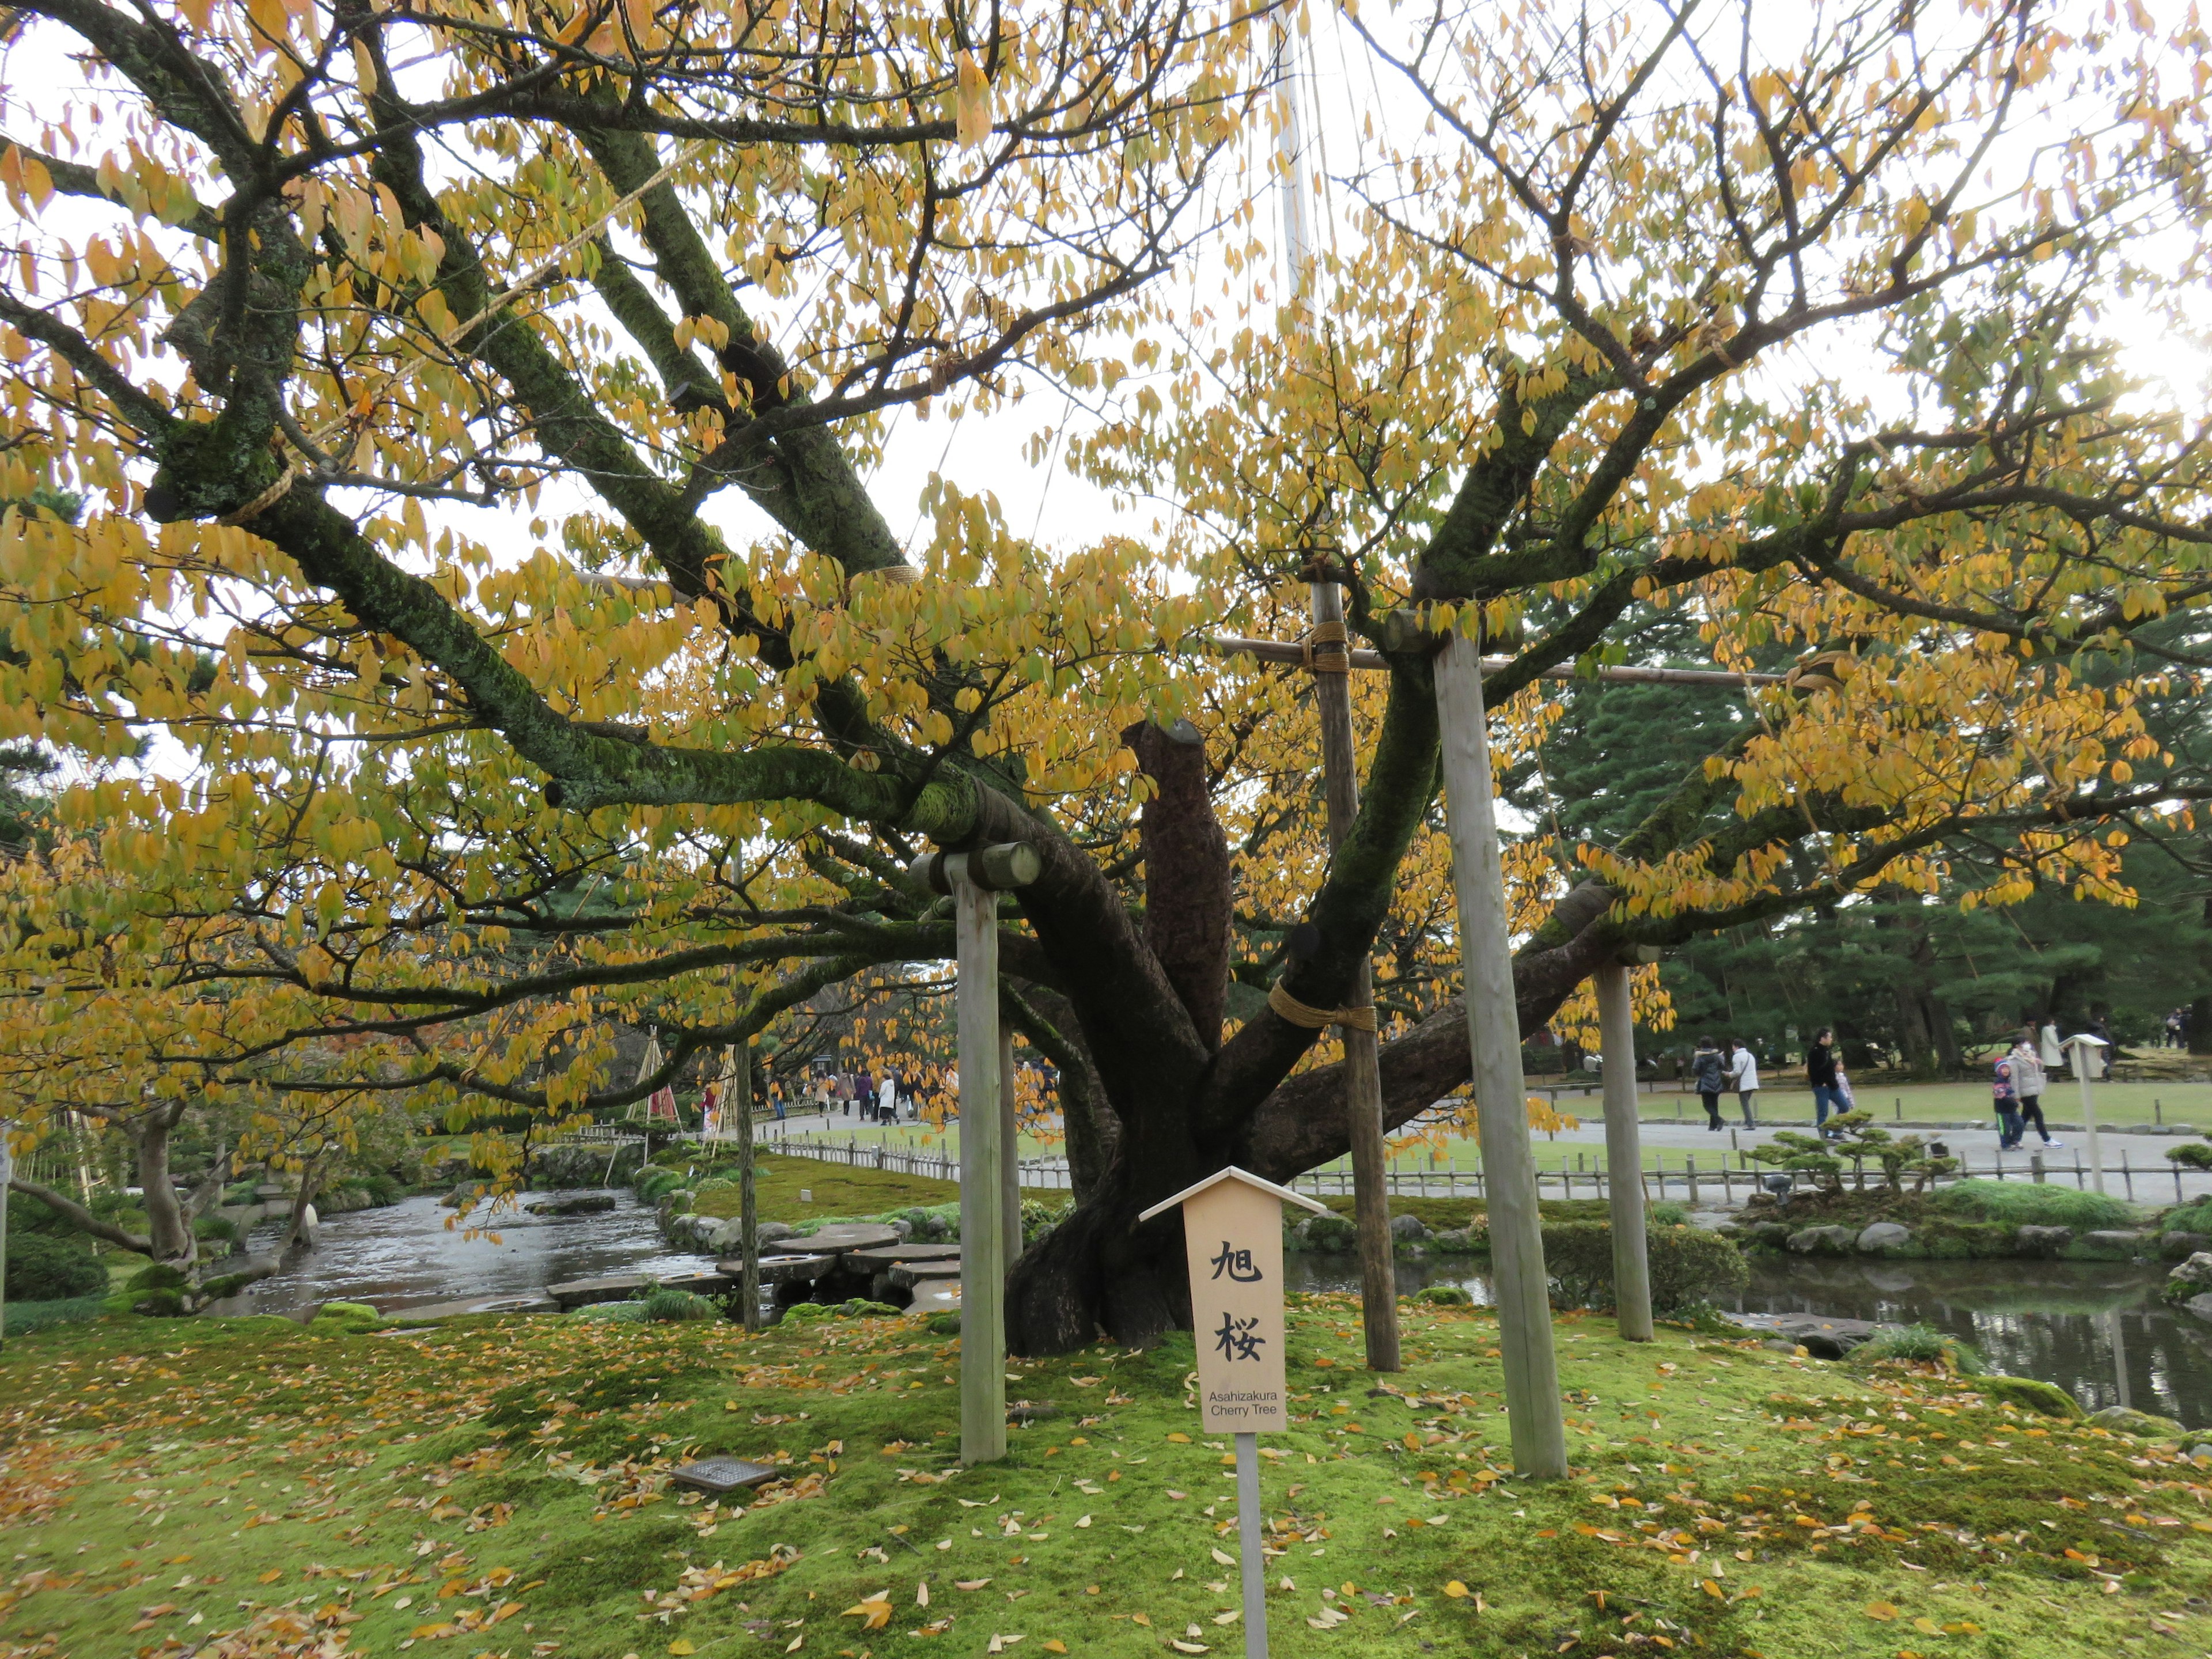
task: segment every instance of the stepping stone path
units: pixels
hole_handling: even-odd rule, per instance
[[[760,1282],[769,1285],[815,1281],[829,1273],[837,1259],[831,1255],[787,1255],[762,1256],[759,1262]],[[716,1272],[726,1279],[742,1279],[744,1264],[740,1257],[717,1261]]]
[[[864,1223],[832,1224],[782,1243],[787,1255],[763,1256],[760,1262],[761,1282],[784,1287],[784,1299],[812,1285],[816,1299],[836,1302],[849,1294],[878,1301],[895,1300],[899,1291],[911,1293],[910,1310],[957,1310],[961,1248],[956,1244],[902,1242],[894,1226]],[[717,1273],[732,1279],[743,1275],[742,1258],[718,1261]]]
[[[1752,1331],[1767,1333],[1803,1346],[1815,1358],[1839,1359],[1885,1328],[1868,1321],[1803,1314],[1775,1315],[1727,1312],[1721,1315],[1724,1320]]]
[[[547,1286],[545,1294],[557,1303],[564,1312],[578,1307],[603,1303],[629,1300],[649,1283],[644,1275],[632,1273],[578,1280]]]

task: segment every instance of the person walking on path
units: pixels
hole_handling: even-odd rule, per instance
[[[1708,1119],[1708,1130],[1717,1131],[1723,1127],[1719,1103],[1720,1096],[1728,1085],[1724,1059],[1711,1036],[1699,1037],[1692,1061],[1693,1086],[1698,1092]]]
[[[1738,1094],[1745,1128],[1757,1129],[1755,1096],[1760,1085],[1756,1060],[1748,1046],[1739,1039],[1731,1038],[1727,1074],[1730,1084]]]
[[[2039,1063],[2047,1077],[2058,1072],[2067,1062],[2067,1051],[2062,1047],[2055,1017],[2046,1016],[2039,1030],[2037,1041]]]
[[[1993,1081],[1993,1101],[1999,1124],[1999,1151],[2015,1150],[2019,1145],[2024,1132],[2018,1108],[2017,1090],[2011,1055],[2008,1053],[1995,1062]]]
[[[2008,1055],[2022,1131],[2015,1139],[2016,1145],[2024,1140],[2026,1127],[2032,1122],[2045,1147],[2057,1148],[2063,1146],[2051,1134],[2040,1105],[2040,1098],[2047,1085],[2047,1074],[2035,1049],[2033,1028],[2023,1028]]]
[[[1830,1134],[1825,1126],[1832,1111],[1839,1115],[1850,1110],[1849,1098],[1841,1084],[1832,1028],[1823,1028],[1818,1032],[1807,1056],[1807,1072],[1814,1097],[1816,1115],[1815,1131],[1825,1138]]]
[[[895,1073],[886,1073],[880,1082],[878,1105],[878,1121],[886,1124],[895,1122],[896,1119],[897,1080]]]

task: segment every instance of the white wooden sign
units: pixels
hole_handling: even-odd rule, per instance
[[[1143,1212],[1140,1221],[1182,1207],[1197,1349],[1202,1428],[1236,1436],[1239,1522],[1247,1659],[1264,1659],[1267,1653],[1257,1433],[1287,1429],[1281,1230],[1284,1202],[1325,1213],[1325,1206],[1231,1166]]]

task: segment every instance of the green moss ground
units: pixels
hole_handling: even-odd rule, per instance
[[[748,1337],[732,1326],[641,1326],[518,1316],[393,1334],[321,1335],[282,1322],[104,1321],[9,1342],[0,1361],[0,1509],[16,1557],[0,1598],[0,1656],[392,1655],[617,1659],[633,1654],[908,1656],[1039,1653],[1237,1652],[1232,1471],[1185,1401],[1191,1341],[1012,1364],[1009,1394],[1059,1406],[991,1468],[957,1468],[957,1346],[913,1321],[827,1322]],[[1299,1421],[1269,1443],[1270,1629],[1278,1656],[1607,1655],[1690,1651],[1742,1656],[2201,1655],[2212,1646],[2212,1474],[2160,1448],[1988,1405],[1966,1382],[1844,1370],[1672,1329],[1650,1346],[1622,1345],[1599,1317],[1563,1316],[1558,1327],[1575,1475],[1549,1487],[1510,1479],[1492,1319],[1408,1306],[1406,1371],[1381,1380],[1358,1369],[1356,1304],[1327,1296],[1294,1304],[1290,1373]],[[659,1487],[671,1462],[696,1451],[787,1462],[792,1496],[735,1518]],[[884,1591],[886,1626],[844,1613]],[[794,1553],[783,1571],[747,1581],[737,1570]]]
[[[932,1206],[958,1200],[957,1183],[886,1171],[850,1168],[808,1158],[762,1155],[756,1166],[758,1213],[763,1218],[798,1224],[814,1218],[876,1214],[913,1206]],[[695,1200],[696,1210],[720,1218],[737,1215],[740,1199],[733,1185],[729,1190],[710,1192]],[[696,1170],[696,1182],[719,1175],[735,1182],[734,1164],[726,1159],[718,1164],[687,1161],[685,1167]],[[800,1202],[802,1190],[811,1194],[810,1202]]]

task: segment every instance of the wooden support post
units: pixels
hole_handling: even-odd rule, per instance
[[[1641,1155],[1630,975],[1626,965],[1612,961],[1598,967],[1591,975],[1599,1012],[1611,1226],[1618,1329],[1624,1340],[1642,1342],[1654,1340],[1645,1224],[1640,1180]]]
[[[1024,1230],[1022,1225],[1018,1158],[1018,1117],[1014,1072],[1012,1030],[1001,1021],[999,1053],[999,1091],[1000,1107],[1000,1133],[1003,1149],[1001,1188],[1005,1258],[1009,1269],[1024,1252]]]
[[[1394,1372],[1401,1369],[1401,1346],[1379,1073],[1377,1034],[1348,1026],[1339,1027],[1346,1049],[1342,1073],[1361,1267],[1363,1321],[1367,1364],[1371,1370]],[[1320,720],[1330,845],[1334,853],[1349,834],[1358,809],[1358,784],[1346,673],[1317,671],[1312,675]],[[1310,583],[1311,616],[1318,631],[1332,625],[1340,636],[1343,628],[1341,588],[1332,580]],[[1363,958],[1343,1006],[1355,1009],[1372,1008],[1371,965]],[[1348,641],[1316,645],[1316,659],[1330,650],[1348,653]]]
[[[1000,1061],[996,894],[976,886],[963,872],[951,878],[956,907],[957,994],[961,1108],[960,1164],[962,1243],[961,1459],[967,1465],[1000,1460],[1006,1452],[1004,1307],[1005,1250],[1002,1121],[997,1074]]]
[[[986,846],[971,851],[926,854],[916,861],[914,871],[939,892],[949,892],[955,900],[956,997],[961,1108],[959,1156],[962,1254],[961,1461],[969,1465],[1002,1460],[1006,1452],[1005,1289],[1007,1267],[1006,1170],[1015,1152],[1005,1136],[1005,1103],[1000,1091],[1001,1051],[996,893],[1026,885],[1041,874],[1042,860],[1034,848],[1018,842]]]
[[[733,1047],[729,1100],[723,1103],[725,1115],[734,1108],[738,1127],[738,1153],[740,1199],[742,1273],[741,1277],[742,1320],[744,1329],[757,1332],[761,1327],[757,1199],[754,1134],[750,1043],[744,1040]]]
[[[1456,633],[1446,641],[1434,663],[1463,980],[1487,1198],[1507,1411],[1516,1472],[1526,1478],[1565,1479],[1568,1470],[1533,1156],[1522,1090],[1519,1030],[1477,645]]]

